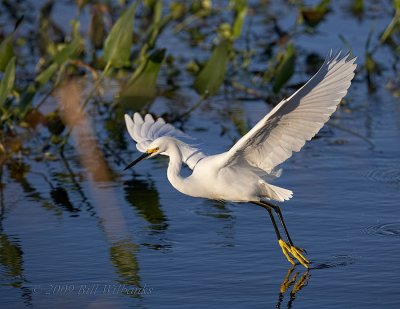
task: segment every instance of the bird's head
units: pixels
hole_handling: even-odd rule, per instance
[[[132,167],[141,161],[145,159],[150,158],[156,156],[160,154],[166,154],[167,150],[168,150],[168,146],[170,143],[170,139],[167,137],[160,137],[153,141],[148,147],[146,151],[142,155],[132,162],[127,166],[126,166],[124,170],[126,170]]]

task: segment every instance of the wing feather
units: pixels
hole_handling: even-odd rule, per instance
[[[163,118],[158,118],[156,122],[151,126],[148,132],[148,136],[149,136],[151,140],[153,140],[157,138],[157,133],[161,127],[165,124],[165,120],[164,122]]]
[[[275,167],[291,157],[294,151],[300,151],[306,141],[310,140],[322,127],[336,109],[341,100],[345,96],[354,76],[354,71],[356,67],[355,58],[349,59],[348,54],[340,59],[340,52],[334,56],[330,53],[317,73],[302,87],[287,99],[283,100],[262,119],[229,150],[222,161],[222,166],[227,166],[244,159],[252,165],[268,172],[272,171]]]
[[[139,151],[146,152],[150,144],[156,139],[163,136],[168,136],[178,138],[187,137],[184,133],[170,124],[165,123],[164,119],[159,118],[155,121],[150,114],[145,115],[144,120],[139,113],[136,113],[131,117],[125,113],[125,121],[128,132],[132,138],[137,143],[136,146]],[[197,162],[205,156],[199,149],[178,140],[178,145],[181,151],[183,162],[193,169]]]

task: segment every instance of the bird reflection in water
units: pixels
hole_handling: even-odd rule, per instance
[[[296,294],[307,285],[309,280],[311,276],[308,269],[300,276],[300,271],[294,272],[295,268],[295,265],[292,266],[288,271],[283,281],[280,286],[279,296],[278,297],[278,301],[275,308],[281,308],[282,303],[284,299],[284,295],[288,293],[289,288],[293,287],[292,288],[289,294],[289,299],[287,302],[287,308],[291,308],[296,297]]]

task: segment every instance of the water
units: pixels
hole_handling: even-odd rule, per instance
[[[9,166],[2,175],[0,242],[0,306],[4,308],[42,307],[135,308],[245,308],[398,308],[400,285],[398,260],[400,227],[399,210],[400,102],[382,87],[374,94],[368,94],[362,76],[358,76],[348,93],[352,112],[340,109],[318,138],[306,144],[302,151],[283,164],[284,173],[277,183],[294,191],[294,198],[282,205],[283,214],[295,244],[306,249],[313,266],[308,273],[300,264],[293,270],[280,251],[267,213],[253,204],[222,203],[184,196],[173,189],[166,179],[166,159],[147,160],[130,172],[120,172],[122,167],[110,154],[108,158],[115,175],[94,183],[78,162],[80,157],[70,149],[66,161],[29,162],[30,169],[23,178],[15,176]],[[185,131],[199,140],[207,153],[215,153],[227,149],[239,135],[225,113],[226,109],[251,127],[269,108],[261,101],[237,101],[231,99],[209,102],[194,113],[185,125]],[[331,18],[319,27],[321,32],[312,37],[313,45],[322,55],[328,47],[340,46],[339,33],[343,33],[343,28],[353,30],[345,34],[355,40],[353,54],[363,56],[363,44],[372,24],[357,21],[344,15],[338,4]],[[132,142],[126,150],[118,150],[118,155],[127,161],[136,155]],[[153,109],[169,108],[163,99],[158,99]],[[388,21],[377,18],[376,27],[380,29]],[[301,43],[310,49],[310,38]],[[339,30],[333,26],[340,19]],[[220,135],[223,127],[228,134]],[[379,55],[386,61],[382,50]]]

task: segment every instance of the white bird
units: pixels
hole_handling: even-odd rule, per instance
[[[272,185],[270,181],[280,176],[277,166],[292,156],[292,152],[299,152],[307,140],[311,140],[329,119],[348,90],[356,67],[355,58],[351,59],[348,54],[340,59],[340,52],[333,57],[331,51],[318,72],[303,86],[288,98],[283,100],[264,117],[228,151],[217,155],[207,156],[198,149],[178,139],[185,134],[160,118],[155,121],[149,113],[143,119],[137,112],[132,117],[125,115],[126,126],[131,137],[136,141],[138,150],[145,153],[125,168],[130,168],[143,159],[155,156],[159,154],[169,156],[167,175],[168,179],[174,188],[186,195],[211,199],[236,202],[251,202],[267,209],[270,215],[281,248],[288,261],[294,264],[293,257],[307,268],[310,262],[305,258],[303,249],[294,246],[284,222],[280,208],[268,201],[273,200],[282,202],[291,199],[293,191]],[[287,242],[282,239],[273,214],[272,210],[277,214],[284,231]],[[185,178],[181,176],[181,168],[183,163],[193,170],[191,175]]]

